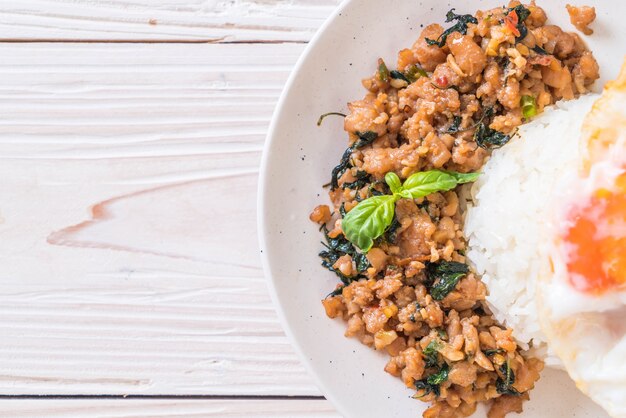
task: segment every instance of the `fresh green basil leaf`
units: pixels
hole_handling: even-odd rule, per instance
[[[445,191],[450,190],[457,185],[456,179],[448,173],[438,170],[430,170],[432,171],[419,172],[412,175],[405,181],[401,189],[398,193],[405,198],[412,198],[414,199],[423,197],[439,191]]]
[[[398,192],[401,189],[402,185],[401,181],[397,174],[393,172],[388,172],[385,176],[385,181],[390,188],[391,192],[394,193]]]
[[[473,182],[477,180],[480,175],[480,173],[461,173],[449,171],[446,171],[446,173],[451,175],[454,177],[458,184],[463,184]]]
[[[369,251],[373,245],[373,240],[381,236],[392,222],[394,216],[396,196],[392,195],[384,195],[380,196],[375,196],[362,201],[355,207],[347,213],[342,222],[342,227],[345,237],[358,247],[365,252]]]
[[[466,174],[462,173],[450,172],[439,170],[430,170],[413,174],[405,181],[401,189],[396,193],[405,198],[412,198],[414,199],[424,197],[433,193],[444,191],[449,191],[458,185],[474,181],[478,178],[479,173],[470,173]]]

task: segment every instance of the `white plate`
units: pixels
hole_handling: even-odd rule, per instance
[[[354,0],[345,2],[320,30],[303,54],[284,91],[271,124],[263,159],[259,192],[259,224],[263,263],[277,309],[285,330],[323,393],[346,418],[417,417],[426,405],[410,397],[415,392],[405,388],[402,382],[384,372],[386,356],[343,336],[345,325],[341,320],[329,320],[319,301],[337,285],[337,277],[320,266],[321,235],[308,217],[313,207],[329,200],[321,185],[329,181],[330,173],[348,144],[342,118],[329,117],[321,127],[315,126],[319,115],[331,111],[346,111],[346,102],[364,97],[361,79],[375,72],[377,58],[382,57],[393,67],[399,50],[410,46],[416,40],[423,25],[435,22],[442,23],[450,5],[448,1],[422,0]],[[607,415],[578,391],[565,373],[546,370],[526,406],[523,417],[580,417],[599,418]],[[617,74],[624,54],[626,2],[602,0],[568,0],[573,3],[595,5],[599,16],[592,26],[595,31],[593,36],[585,38],[600,64],[602,79],[598,86]],[[568,19],[564,0],[539,2],[546,10],[551,21],[568,30],[574,30]],[[501,6],[504,1],[458,2],[457,13],[474,13],[476,9]]]

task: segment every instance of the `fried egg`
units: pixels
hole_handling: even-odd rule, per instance
[[[580,140],[580,171],[569,176],[563,183],[552,204],[554,209],[547,227],[549,266],[541,275],[537,293],[539,316],[550,347],[557,355],[580,390],[589,396],[613,417],[626,417],[626,63],[617,80],[608,84],[600,98],[585,119]]]

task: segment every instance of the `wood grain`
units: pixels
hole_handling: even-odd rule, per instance
[[[8,400],[0,401],[0,417],[5,418],[155,418],[187,418],[194,417],[233,418],[341,418],[327,401],[321,400],[243,400],[239,401],[229,400],[135,400],[128,399],[124,400]]]
[[[241,42],[306,42],[341,0],[171,0],[166,1],[144,0],[100,0],[86,1],[64,0],[0,0],[0,40],[51,40],[110,41]]]
[[[299,45],[43,44],[0,44],[0,179],[0,331],[0,394],[169,394],[238,395],[319,395],[283,334],[270,301],[260,267],[256,237],[256,185],[258,164],[268,122],[283,84],[303,46]]]

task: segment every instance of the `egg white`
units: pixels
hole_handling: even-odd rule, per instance
[[[614,189],[615,179],[624,172],[626,160],[626,65],[617,81],[608,84],[602,96],[596,103],[585,121],[581,138],[581,172],[571,173],[550,204],[553,208],[551,219],[547,220],[545,240],[546,258],[545,269],[540,274],[537,296],[539,316],[550,347],[557,355],[581,391],[588,395],[614,417],[626,417],[626,290],[619,289],[596,295],[581,292],[572,287],[571,281],[581,280],[567,270],[567,261],[572,248],[560,238],[568,227],[568,211],[588,201],[598,189]],[[586,218],[595,218],[599,235],[626,235],[626,225],[605,222],[591,207],[586,212]]]

